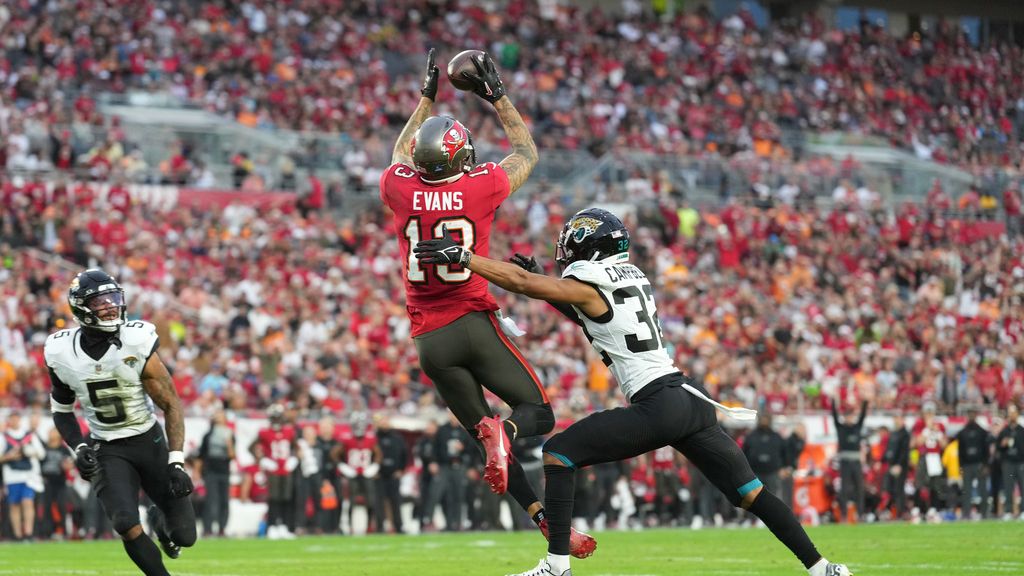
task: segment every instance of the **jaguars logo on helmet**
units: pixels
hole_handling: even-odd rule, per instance
[[[628,252],[630,245],[629,233],[620,219],[609,211],[598,208],[589,208],[579,212],[570,218],[564,226],[557,243],[556,261],[563,269],[578,260],[598,261],[619,254]]]
[[[116,332],[126,321],[126,309],[123,290],[114,278],[99,268],[94,268],[82,271],[70,282],[68,294],[68,303],[75,318],[83,327],[108,332]],[[116,312],[116,318],[107,318],[112,307]]]

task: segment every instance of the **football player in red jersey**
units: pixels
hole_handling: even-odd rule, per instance
[[[511,439],[549,433],[555,420],[543,386],[526,360],[501,329],[497,303],[487,289],[487,282],[464,267],[453,265],[424,265],[414,255],[412,249],[419,241],[442,237],[445,229],[471,251],[488,254],[491,229],[496,210],[507,197],[523,185],[538,160],[538,153],[528,128],[506,94],[506,90],[491,58],[485,54],[472,60],[477,73],[463,72],[474,93],[493,105],[513,149],[500,163],[477,164],[470,131],[451,116],[430,116],[437,90],[439,72],[431,49],[420,102],[395,143],[392,164],[381,177],[381,200],[393,213],[393,223],[403,257],[408,312],[422,369],[433,381],[441,397],[467,430],[474,431],[485,454],[484,478],[498,495],[508,491],[547,535],[547,526],[542,506],[518,463],[511,459]],[[512,407],[512,414],[504,421],[491,415],[482,392],[485,387]],[[574,555],[586,557],[595,549],[592,537],[574,533]]]
[[[270,427],[259,430],[257,442],[263,452],[259,462],[260,467],[268,476],[268,486],[269,492],[267,537],[273,539],[290,539],[295,537],[289,530],[285,520],[286,516],[293,508],[292,503],[294,490],[292,473],[299,462],[294,452],[296,436],[294,427],[286,425],[284,421],[284,407],[279,404],[273,404],[267,411]]]
[[[356,506],[362,506],[367,509],[368,525],[371,514],[381,515],[383,510],[375,509],[376,499],[376,490],[375,481],[379,473],[381,456],[375,433],[370,427],[366,413],[354,413],[351,419],[351,430],[341,433],[341,454],[338,470],[347,482],[349,503],[348,510],[350,531],[354,533],[353,515]]]

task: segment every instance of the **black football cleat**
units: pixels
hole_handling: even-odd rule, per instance
[[[158,540],[162,549],[167,556],[172,559],[177,559],[180,555],[182,547],[174,543],[167,532],[165,515],[156,505],[151,505],[148,510],[147,515],[147,521],[150,531]]]

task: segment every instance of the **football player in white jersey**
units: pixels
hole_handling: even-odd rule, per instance
[[[545,504],[550,530],[548,553],[535,568],[518,576],[571,576],[568,548],[576,469],[600,463],[628,459],[669,445],[683,453],[734,505],[756,514],[799,559],[812,576],[850,576],[847,566],[828,562],[817,550],[790,509],[761,485],[742,452],[717,422],[716,407],[739,417],[751,417],[752,411],[726,408],[710,399],[702,386],[680,373],[664,348],[652,286],[643,271],[629,263],[630,234],[618,218],[606,210],[591,208],[575,214],[564,226],[557,243],[557,260],[563,271],[561,279],[544,276],[534,260],[517,254],[512,264],[476,256],[448,237],[418,243],[413,252],[425,263],[461,264],[504,289],[547,301],[583,328],[586,337],[611,370],[630,406],[591,414],[550,438],[543,447],[546,482]]]
[[[138,509],[140,486],[154,503],[148,514],[151,529],[170,558],[177,558],[182,546],[192,546],[196,539],[195,513],[188,497],[194,487],[183,466],[184,417],[181,403],[169,374],[156,351],[159,343],[154,325],[141,321],[126,322],[124,291],[110,275],[96,268],[80,272],[71,282],[68,297],[70,308],[81,327],[51,333],[43,346],[52,386],[51,403],[54,424],[67,444],[74,450],[76,465],[82,477],[94,483],[98,497],[115,530],[121,535],[126,552],[146,576],[169,576],[159,550],[141,526]],[[74,411],[76,400],[81,404],[89,427],[89,438],[84,438]],[[153,407],[154,403],[164,411],[166,436],[158,423]]]

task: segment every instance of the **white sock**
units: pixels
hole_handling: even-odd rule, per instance
[[[570,555],[557,555],[549,553],[547,555],[547,561],[551,569],[552,573],[559,576],[570,569]]]
[[[808,569],[808,574],[811,576],[825,576],[825,571],[829,561],[823,557],[814,565]]]

